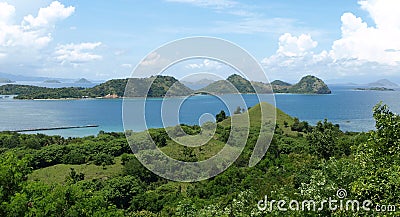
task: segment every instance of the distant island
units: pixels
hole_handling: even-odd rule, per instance
[[[399,85],[386,79],[382,79],[380,80],[379,80],[375,82],[369,83],[368,86],[373,87],[399,87]]]
[[[52,88],[27,85],[19,85],[9,84],[0,86],[0,95],[17,95],[14,99],[68,99],[91,98],[110,98],[133,97],[161,97],[184,96],[197,93],[197,94],[208,93],[219,94],[236,93],[235,88],[241,93],[288,93],[311,94],[330,94],[331,92],[327,85],[320,79],[311,75],[303,77],[299,82],[293,85],[282,81],[274,81],[269,85],[261,82],[249,81],[238,75],[235,74],[230,76],[225,80],[216,81],[197,91],[192,90],[173,77],[160,75],[147,78],[114,79],[90,88],[76,87],[72,87]],[[128,83],[127,93],[124,91]],[[148,91],[147,88],[151,83],[151,87]],[[272,85],[273,91],[271,90]]]
[[[368,91],[395,91],[395,90],[391,88],[379,87],[373,87],[369,88],[356,88],[353,90]]]
[[[78,80],[73,83],[84,84],[88,84],[92,83],[92,82],[84,78],[82,78]]]
[[[56,80],[46,80],[42,82],[45,83],[52,83],[56,84],[57,83],[62,83],[60,81]]]
[[[0,83],[14,83],[16,82],[9,79],[4,78],[0,78]]]

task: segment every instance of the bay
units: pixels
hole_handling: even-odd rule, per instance
[[[37,131],[29,133],[42,133],[50,135],[60,135],[66,137],[79,137],[91,135],[95,135],[101,130],[108,132],[120,132],[124,131],[122,117],[122,99],[93,99],[71,100],[17,100],[2,97],[0,101],[0,131],[69,126],[100,125],[96,128],[88,128],[42,131]],[[339,124],[343,131],[368,131],[374,129],[374,121],[372,117],[372,107],[380,101],[389,105],[391,110],[400,113],[400,91],[357,91],[349,87],[331,86],[332,94],[328,95],[275,94],[276,106],[290,115],[313,124],[326,118],[335,124]],[[222,110],[235,109],[240,103],[237,96],[225,95],[218,97],[202,95],[203,96],[193,96],[183,101],[182,98],[168,98],[169,104],[181,104],[179,112],[179,122],[190,125],[202,123],[199,119],[208,112],[207,120]],[[136,107],[139,112],[142,105],[146,105],[145,113],[147,128],[157,128],[163,126],[161,109],[163,105],[163,99],[159,98],[145,99],[139,98],[135,99],[127,99],[133,114]],[[242,94],[247,107],[253,106],[259,102],[257,96],[253,94]],[[270,95],[260,95],[261,101],[273,102]],[[137,131],[145,130],[145,126],[138,125],[129,127]],[[144,116],[140,112],[135,115],[139,118]],[[228,102],[228,106],[224,104],[223,100]],[[165,121],[170,124],[174,121]]]

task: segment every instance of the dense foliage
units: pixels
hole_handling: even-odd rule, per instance
[[[254,167],[248,167],[248,162],[258,135],[256,127],[251,128],[245,149],[237,161],[223,173],[211,179],[195,183],[182,183],[169,181],[157,176],[145,168],[132,153],[123,133],[100,133],[100,135],[81,138],[63,138],[58,136],[30,135],[4,132],[0,134],[0,216],[373,216],[399,216],[400,180],[400,116],[393,113],[384,105],[377,105],[374,109],[377,130],[366,133],[341,132],[340,127],[324,120],[314,127],[279,113],[275,135],[265,157]],[[371,200],[374,205],[370,211],[358,210],[347,211],[343,210],[279,211],[276,207],[271,211],[259,211],[256,204],[267,195],[269,200],[310,200],[321,201],[330,197],[335,198],[337,189],[347,189],[347,198],[354,200]],[[218,123],[215,136],[208,145],[191,149],[179,147],[168,136],[164,129],[152,129],[149,133],[158,146],[169,154],[188,161],[207,158],[209,151],[224,141],[229,131],[228,120]],[[121,166],[120,171],[112,175],[100,176],[82,172],[82,168],[93,165],[99,165],[100,170],[107,174],[114,166]],[[48,169],[66,164],[63,178],[60,182],[48,182],[53,176],[47,173]],[[182,125],[183,132],[189,135],[198,135],[202,133],[199,126]],[[138,152],[145,134],[141,133],[127,132],[128,137],[137,142]],[[376,205],[390,205],[397,205],[396,211],[379,212],[374,209]],[[178,137],[184,139],[184,133]],[[250,113],[255,111],[249,108]],[[36,178],[31,178],[34,173]]]

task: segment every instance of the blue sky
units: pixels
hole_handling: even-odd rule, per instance
[[[18,0],[0,0],[0,72],[25,75],[70,78],[78,78],[83,77],[95,80],[128,77],[139,61],[156,48],[170,41],[185,37],[196,36],[209,36],[222,38],[234,42],[252,54],[264,68],[269,78],[286,80],[292,82],[307,74],[313,74],[333,83],[338,82],[354,82],[361,83],[383,78],[390,78],[400,83],[400,43],[398,39],[400,35],[400,0],[339,0],[335,1],[315,0],[280,0],[272,1],[252,0],[248,1],[226,0],[179,0],[141,1],[121,0],[107,1],[103,0],[91,1],[76,0],[62,1],[34,0],[30,1]],[[202,59],[197,62],[180,63],[183,67],[175,67],[176,70],[197,70],[218,73],[218,68],[212,68],[213,64],[206,65]],[[189,64],[197,64],[196,68],[184,67]]]

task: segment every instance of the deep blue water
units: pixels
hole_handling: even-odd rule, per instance
[[[96,135],[100,130],[109,131],[123,131],[122,114],[122,99],[95,99],[73,100],[15,100],[2,98],[0,102],[0,131],[34,128],[87,125],[91,124],[100,125],[96,128],[74,129],[45,131],[39,132],[51,135],[74,136]],[[338,123],[343,131],[366,131],[374,129],[374,121],[372,117],[372,107],[380,101],[389,105],[392,111],[400,113],[400,91],[355,91],[348,87],[331,87],[333,94],[327,95],[275,94],[276,106],[290,115],[309,122],[313,124],[325,118],[334,123]],[[219,98],[211,96],[194,96],[184,101],[180,98],[169,98],[164,103],[164,115],[167,125],[173,125],[176,121],[187,124],[199,124],[200,117],[209,120],[222,109],[228,112],[228,108],[235,109],[240,103],[237,96],[227,95],[221,97],[231,105],[226,106]],[[163,99],[148,99],[146,103],[145,115],[148,128],[162,127],[161,114],[161,109],[163,105]],[[129,99],[125,102],[129,104],[129,112],[139,119],[144,117],[142,111],[144,99]],[[242,95],[247,107],[257,104],[258,100],[256,95]],[[142,125],[134,121],[129,127],[137,131],[145,129]],[[179,106],[182,103],[178,116],[168,109]],[[262,101],[271,102],[271,95],[261,95]],[[210,116],[201,116],[208,112]]]

